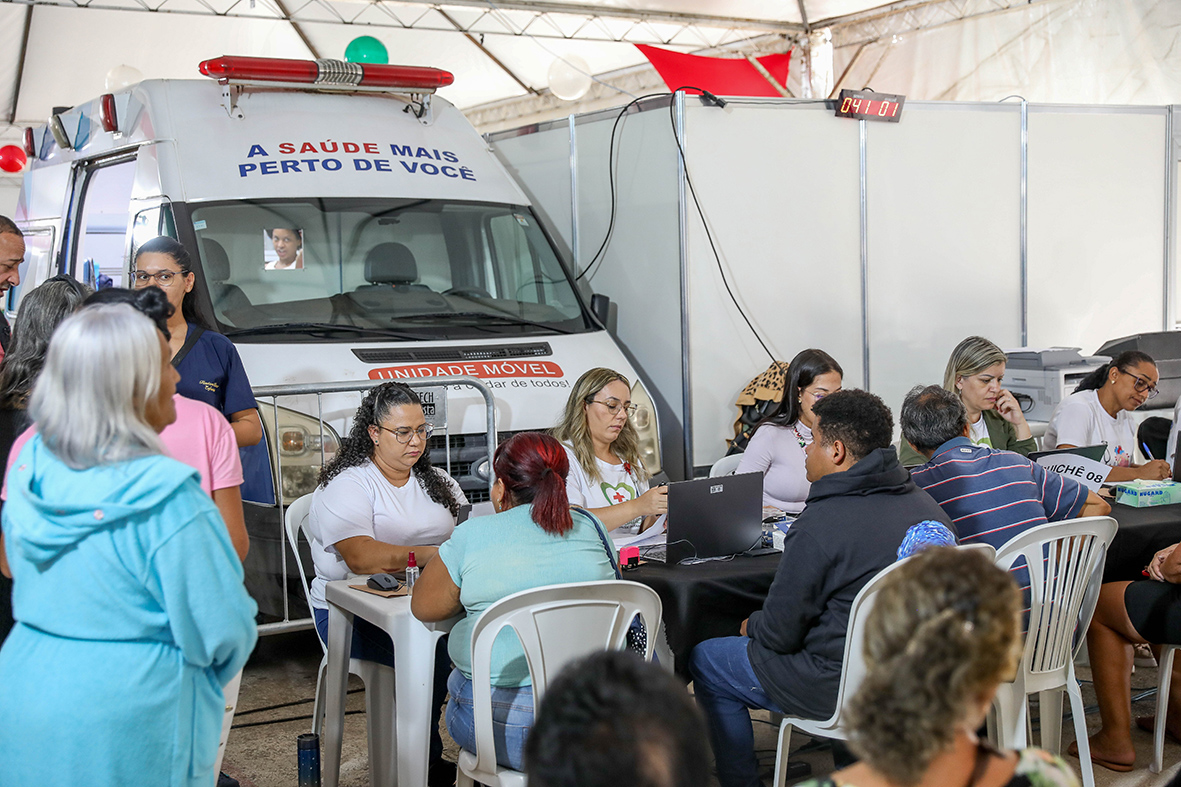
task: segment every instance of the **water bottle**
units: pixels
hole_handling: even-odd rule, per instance
[[[405,579],[408,593],[412,594],[415,583],[419,576],[420,570],[417,565],[414,552],[410,551],[408,557]]]
[[[321,787],[321,777],[319,736],[314,733],[299,734],[297,739],[298,755],[298,787]]]

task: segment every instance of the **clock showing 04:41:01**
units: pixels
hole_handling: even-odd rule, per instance
[[[842,89],[836,104],[836,116],[859,119],[889,122],[899,122],[906,96],[865,91]]]

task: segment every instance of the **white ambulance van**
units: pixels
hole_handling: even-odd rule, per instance
[[[436,69],[224,56],[201,64],[204,81],[149,81],[54,114],[47,124],[24,134],[31,165],[25,175],[16,220],[28,238],[21,286],[10,292],[7,310],[17,312],[21,293],[58,272],[127,287],[135,248],[158,234],[177,238],[193,254],[199,312],[209,325],[233,339],[253,387],[465,375],[479,378],[494,390],[498,435],[553,426],[577,377],[592,366],[612,367],[636,381],[635,371],[583,298],[523,193],[461,113],[432,92],[452,82],[452,74]],[[274,588],[284,545],[272,480],[279,482],[283,504],[312,491],[324,456],[332,456],[360,398],[356,393],[301,397],[275,411],[259,400],[268,446],[280,445],[281,464],[265,453],[243,486],[252,545],[247,581],[265,613],[285,618]],[[447,432],[431,439],[432,459],[453,473],[473,503],[488,499],[486,405],[478,390],[455,387],[447,393]],[[632,389],[646,461],[660,470],[656,413],[642,382]]]

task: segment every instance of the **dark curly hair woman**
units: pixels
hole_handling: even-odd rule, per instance
[[[438,546],[451,536],[461,505],[468,503],[458,484],[443,471],[432,466],[427,445],[431,434],[419,397],[403,383],[388,382],[369,390],[356,412],[351,430],[334,459],[323,468],[312,502],[307,533],[316,572],[310,594],[316,626],[322,640],[327,640],[328,613],[324,595],[324,583],[356,574],[403,573],[411,551],[420,567],[436,556]],[[352,657],[393,665],[392,643],[385,632],[359,619],[355,621]],[[446,690],[448,667],[445,640],[441,641],[434,719],[431,748],[433,768],[443,749],[437,733],[437,718]]]

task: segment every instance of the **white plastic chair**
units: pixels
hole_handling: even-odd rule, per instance
[[[710,478],[716,477],[734,475],[742,458],[743,454],[739,453],[722,457],[713,464],[709,473]]]
[[[1028,695],[1039,692],[1041,714],[1041,746],[1054,753],[1060,749],[1063,691],[1069,695],[1084,787],[1094,787],[1093,767],[1090,758],[1083,702],[1072,662],[1094,611],[1097,595],[1094,591],[1096,578],[1103,572],[1106,551],[1116,531],[1117,521],[1107,516],[1069,520],[1037,526],[1013,538],[997,551],[996,564],[1007,571],[1021,558],[1025,559],[1031,581],[1029,624],[1016,681],[999,686],[994,704],[999,745],[1016,749],[1028,746]]]
[[[349,672],[360,677],[365,685],[370,781],[374,787],[384,787],[396,781],[397,742],[395,720],[395,681],[393,669],[386,665],[371,661],[349,658]],[[311,607],[310,593],[298,547],[298,537],[301,531],[307,539],[306,529],[313,495],[309,494],[299,498],[289,505],[285,517],[285,529],[288,542],[293,552],[309,608]],[[319,666],[313,712],[313,732],[320,735],[325,711],[324,693],[327,664],[327,645],[316,635],[325,653]]]
[[[783,787],[786,782],[791,734],[794,727],[808,735],[841,740],[848,739],[844,724],[844,708],[848,699],[856,692],[866,673],[863,646],[865,625],[873,605],[874,597],[886,577],[910,559],[906,558],[892,564],[878,573],[859,591],[851,607],[845,645],[842,669],[835,711],[827,720],[813,720],[787,716],[783,717],[780,726],[774,774],[772,786]]]
[[[1158,665],[1158,688],[1154,735],[1153,757],[1150,763],[1149,768],[1152,773],[1160,773],[1163,766],[1163,751],[1168,703],[1175,651],[1181,646],[1173,645],[1162,645]]]
[[[616,580],[553,585],[527,590],[507,596],[486,609],[472,630],[472,673],[476,752],[461,750],[458,759],[457,787],[470,787],[476,782],[495,787],[525,787],[527,782],[524,774],[497,764],[493,732],[490,673],[492,646],[498,634],[507,627],[515,631],[521,642],[531,677],[535,716],[548,683],[570,662],[594,652],[625,648],[630,623],[638,614],[649,632],[658,631],[662,610],[660,598],[651,588],[635,582]],[[656,638],[649,635],[644,659],[651,660]]]

